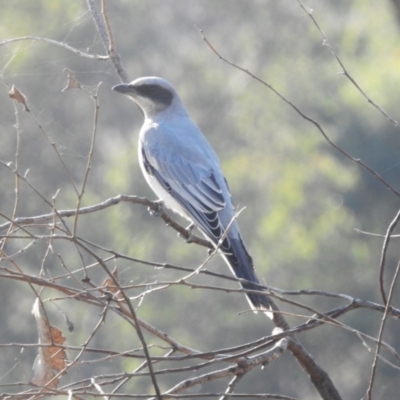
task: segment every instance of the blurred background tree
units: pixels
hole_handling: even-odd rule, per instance
[[[162,76],[175,85],[190,113],[219,155],[236,204],[246,209],[238,216],[242,233],[263,284],[289,290],[318,289],[382,303],[377,277],[383,239],[358,233],[356,229],[383,235],[398,210],[399,199],[372,176],[328,145],[312,124],[302,118],[264,86],[217,58],[199,35],[199,27],[223,56],[272,84],[286,98],[322,125],[332,140],[355,157],[361,159],[395,188],[400,190],[399,129],[370,105],[342,72],[308,15],[299,6],[298,1],[269,1],[160,0],[110,1],[108,13],[115,33],[116,44],[131,79],[152,75]],[[71,70],[85,90],[93,93],[100,81],[97,138],[83,205],[91,205],[121,193],[155,198],[142,177],[137,160],[137,135],[143,118],[127,100],[109,89],[119,81],[110,62],[85,58],[48,43],[28,40],[0,45],[1,88],[0,93],[0,160],[15,167],[15,156],[18,152],[18,168],[50,203],[55,193],[57,209],[75,208],[77,197],[70,180],[82,185],[93,130],[94,104],[89,94],[77,89],[62,91],[68,79],[64,69]],[[306,2],[331,44],[357,82],[374,101],[397,119],[400,91],[400,40],[395,10],[391,2],[326,0]],[[195,290],[176,285],[144,297],[137,314],[187,346],[204,351],[239,345],[270,334],[263,316],[237,312],[248,309],[242,294]],[[140,205],[121,204],[80,218],[77,233],[89,241],[135,258],[195,268],[205,260],[205,249],[185,243]],[[106,54],[85,1],[44,0],[33,2],[3,0],[0,4],[2,19],[0,33],[3,40],[30,35],[51,38],[90,53]],[[355,334],[325,325],[299,337],[326,370],[345,399],[358,399],[366,394],[373,356]],[[50,254],[48,240],[39,240],[25,252],[20,251],[28,241],[15,238],[6,242],[0,267],[9,269],[14,261],[28,274],[55,277],[67,273],[59,257],[74,271],[83,267],[73,244],[54,240]],[[30,308],[37,296],[28,285],[3,278],[1,282],[0,336],[2,343],[35,343],[38,338]],[[286,354],[265,370],[253,371],[239,386],[241,392],[267,393],[272,392],[305,399],[319,398],[304,373]],[[90,307],[67,299],[51,302],[47,310],[53,319],[65,326],[59,306],[76,327],[73,333],[65,334],[70,345],[83,343],[100,316]],[[32,379],[30,370],[37,349],[5,347],[1,350],[0,382],[6,393],[17,389],[9,383]],[[182,273],[118,259],[119,279],[126,285],[178,280]],[[113,316],[106,323],[115,325],[115,337],[107,329],[99,329],[91,345],[120,351],[140,346],[130,325]],[[400,389],[398,370],[382,362],[378,368],[374,394],[376,399],[395,399]],[[0,168],[0,224],[12,217],[15,203],[15,175],[3,164]],[[31,216],[51,212],[51,207],[20,180],[16,216]],[[383,314],[357,310],[342,320],[353,328],[376,337]],[[136,360],[118,359],[109,364],[84,364],[76,374],[82,377],[105,374],[117,366],[129,371],[141,364]],[[337,299],[309,295],[300,301],[323,312],[341,304]],[[386,261],[385,284],[390,285],[398,259],[396,238]],[[31,114],[10,100],[7,92],[14,83],[26,95]],[[395,349],[399,349],[398,323],[389,321],[383,338]],[[126,383],[125,392],[151,392],[150,380]],[[237,286],[212,277],[199,275],[192,278],[197,284]],[[99,266],[88,269],[91,280],[100,285],[106,274]],[[206,269],[225,274],[227,266],[216,256]],[[224,382],[210,383],[202,392],[224,391]],[[58,149],[71,176],[67,174],[41,127]],[[60,294],[47,288],[40,296],[55,299]],[[175,382],[162,378],[163,390]],[[299,313],[299,309],[284,305],[284,311]],[[391,305],[399,307],[398,289]],[[304,318],[291,318],[293,325],[304,322]],[[86,265],[95,260],[85,255]],[[136,288],[130,295],[142,293]]]

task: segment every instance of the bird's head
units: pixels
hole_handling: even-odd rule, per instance
[[[181,111],[186,112],[178,94],[172,85],[167,81],[158,77],[145,77],[134,80],[130,83],[125,83],[116,85],[112,89],[120,93],[130,96],[141,109],[146,117],[154,117],[161,113],[171,111],[173,108],[175,113]]]

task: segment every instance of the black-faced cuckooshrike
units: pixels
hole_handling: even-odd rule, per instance
[[[113,90],[127,95],[135,101],[144,114],[144,122],[139,135],[139,158],[142,171],[147,182],[165,205],[194,223],[209,240],[216,246],[229,225],[228,233],[219,248],[223,257],[236,277],[244,279],[250,282],[241,282],[242,288],[258,290],[251,282],[259,283],[253,267],[253,262],[243,243],[237,223],[229,189],[221,169],[218,157],[200,130],[191,119],[177,92],[170,83],[160,77],[144,77],[127,84],[114,85]],[[250,304],[256,310],[270,310],[268,297],[260,294],[246,294]]]

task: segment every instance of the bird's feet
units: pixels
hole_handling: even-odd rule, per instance
[[[192,243],[193,241],[193,235],[194,223],[191,223],[186,229],[186,236],[180,233],[178,233],[178,236],[182,237],[186,242],[187,243]]]
[[[161,215],[162,211],[163,201],[161,200],[156,200],[158,201],[154,201],[155,207],[156,208],[148,207],[148,212],[149,210],[150,215],[157,217]]]

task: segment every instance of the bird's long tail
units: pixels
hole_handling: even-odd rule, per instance
[[[239,235],[239,238],[230,238],[224,241],[223,250],[223,256],[235,276],[242,279],[249,281],[249,283],[245,282],[239,282],[244,289],[257,290],[261,290],[258,286],[251,283],[259,284],[259,281],[255,273],[252,259],[246,249],[242,240]],[[255,310],[262,310],[267,311],[271,310],[271,305],[267,295],[247,293],[246,295],[251,307]]]

